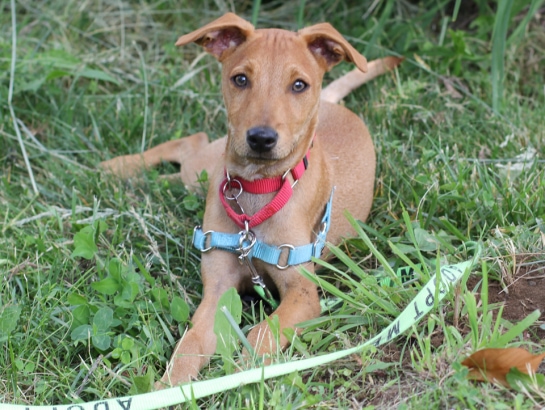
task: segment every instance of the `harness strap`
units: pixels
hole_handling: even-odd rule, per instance
[[[333,192],[332,193],[326,207],[315,242],[308,244],[296,247],[286,244],[278,246],[266,244],[258,239],[248,255],[248,259],[256,258],[272,265],[276,265],[280,269],[286,269],[287,267],[304,263],[311,261],[312,257],[319,258],[325,246],[326,237],[330,227]],[[203,252],[207,252],[213,249],[217,249],[237,253],[239,253],[241,233],[234,234],[211,231],[204,232],[200,226],[194,228],[193,245],[199,250]],[[280,265],[280,258],[287,250],[288,254],[286,265]]]

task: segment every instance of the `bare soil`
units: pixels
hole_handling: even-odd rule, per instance
[[[517,323],[535,310],[540,310],[541,314],[539,319],[524,335],[524,337],[541,344],[545,345],[545,329],[540,327],[545,324],[545,266],[540,266],[532,265],[527,268],[521,269],[514,279],[512,284],[501,284],[496,281],[491,281],[488,288],[489,298],[489,304],[504,303],[504,309],[502,315],[503,318],[513,323]],[[468,287],[471,288],[481,278],[475,277],[468,280]]]

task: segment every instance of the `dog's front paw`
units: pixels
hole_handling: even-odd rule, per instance
[[[188,383],[191,381],[195,381],[199,379],[197,379],[198,372],[193,375],[183,371],[179,369],[173,369],[167,370],[160,380],[157,381],[154,385],[154,390],[158,391],[161,390],[166,389]]]
[[[154,385],[154,391],[159,391],[168,388],[172,387],[171,385],[166,383],[161,380],[158,380]]]

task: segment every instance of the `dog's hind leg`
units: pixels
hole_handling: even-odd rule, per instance
[[[180,174],[176,174],[188,188],[195,190],[199,187],[198,182],[199,176],[204,169],[210,173],[216,164],[225,148],[225,139],[223,138],[209,143],[206,133],[201,132],[187,137],[166,142],[139,154],[119,156],[99,164],[100,168],[117,176],[126,179],[134,177],[145,170],[156,166],[164,161],[180,164]]]
[[[100,163],[99,167],[116,175],[122,178],[131,178],[144,170],[158,165],[163,161],[181,164],[185,158],[193,156],[208,143],[208,138],[206,134],[202,132],[187,137],[166,142],[139,154],[127,155],[119,156],[109,160]]]

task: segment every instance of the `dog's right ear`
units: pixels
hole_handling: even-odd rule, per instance
[[[245,20],[232,13],[227,13],[218,19],[192,32],[180,37],[174,45],[179,46],[185,45],[193,41],[202,46],[209,53],[221,61],[233,50],[238,46],[243,43],[254,30],[254,26]]]

